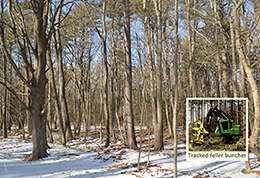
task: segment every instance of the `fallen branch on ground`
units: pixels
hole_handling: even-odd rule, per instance
[[[5,158],[1,156],[0,157],[1,158],[4,160],[4,165],[6,173],[7,172],[9,172],[6,167]]]

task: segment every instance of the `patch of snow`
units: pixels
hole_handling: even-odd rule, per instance
[[[124,177],[128,178],[141,177],[163,177],[168,178],[173,176],[173,139],[169,140],[165,146],[165,150],[158,152],[151,149],[150,156],[150,165],[147,165],[148,155],[148,151],[143,151],[140,158],[141,168],[140,172],[137,172],[137,162],[139,151],[125,148],[120,139],[116,140],[109,148],[104,148],[104,143],[100,144],[99,138],[92,139],[90,136],[85,145],[84,139],[78,139],[68,142],[66,148],[58,143],[50,143],[51,149],[47,152],[51,155],[46,158],[32,162],[26,162],[22,160],[29,156],[32,150],[32,142],[29,140],[22,140],[17,136],[11,136],[7,139],[0,138],[0,178],[7,178],[21,177],[34,178],[70,177],[81,178],[85,177],[90,178],[103,178],[107,177],[116,178]],[[225,178],[229,177],[234,178],[246,177],[253,178],[260,177],[255,173],[245,175],[240,171],[245,168],[245,162],[237,161],[215,161],[211,160],[201,161],[186,161],[186,145],[180,141],[178,143],[178,177],[183,178],[191,178],[196,175]],[[259,164],[255,159],[253,154],[250,154],[251,167],[256,171],[260,171]],[[59,139],[59,136],[54,135],[54,138]]]

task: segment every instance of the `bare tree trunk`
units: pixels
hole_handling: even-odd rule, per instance
[[[238,52],[240,62],[242,63],[243,67],[244,68],[247,75],[248,81],[251,87],[251,91],[253,96],[254,106],[254,124],[253,129],[251,132],[251,136],[249,139],[249,146],[254,154],[258,157],[258,160],[260,160],[260,149],[258,146],[259,125],[260,117],[259,97],[259,94],[257,84],[254,78],[252,69],[249,67],[246,61],[246,58],[241,47],[242,47],[241,40],[239,24],[239,20],[238,11],[241,5],[241,0],[240,3],[236,4],[233,11],[235,25],[234,25],[236,33],[236,48]]]
[[[168,103],[171,93],[171,77],[170,67],[169,62],[170,64],[169,53],[169,43],[166,36],[168,27],[168,19],[165,25],[166,26],[163,34],[164,34],[164,40],[166,44],[165,47],[165,64],[166,78],[167,88],[165,89],[166,91],[165,93],[164,91],[165,108],[166,112],[166,116],[167,122],[169,133],[172,139],[173,137],[173,132],[172,125],[173,127],[172,120],[172,110],[170,106],[169,101]],[[168,108],[170,108],[170,112],[169,110]]]
[[[65,132],[66,140],[67,141],[71,140],[73,138],[72,135],[69,118],[68,113],[67,103],[65,93],[65,87],[64,74],[62,58],[62,49],[61,40],[60,27],[60,23],[62,12],[63,0],[60,0],[60,5],[57,16],[57,20],[58,24],[54,34],[55,43],[55,49],[58,67],[58,71],[59,91],[59,96],[61,113],[65,128]]]
[[[50,69],[50,82],[53,89],[54,97],[54,102],[56,113],[57,118],[59,127],[59,132],[61,137],[61,141],[62,145],[66,145],[66,139],[64,129],[62,117],[61,112],[60,106],[58,100],[58,96],[55,82],[54,71],[52,62],[51,57],[51,53],[50,49],[48,49],[47,54],[48,52],[48,61]],[[47,47],[49,48],[49,46]]]
[[[142,134],[143,120],[143,116],[145,101],[145,86],[143,86],[142,97],[142,105],[141,110],[141,114],[140,118],[141,117],[140,132],[140,145],[138,157],[138,161],[137,172],[141,171],[140,170],[140,158],[142,150]]]
[[[194,85],[195,87],[194,80],[194,70],[195,70],[193,65],[195,61],[194,60],[194,55],[192,47],[191,36],[191,29],[190,12],[190,0],[187,0],[186,4],[187,10],[187,22],[188,34],[187,39],[188,37],[189,53],[189,89],[190,95],[188,96],[195,97],[195,89]],[[194,27],[195,29],[195,26]]]
[[[100,86],[100,143],[101,145],[103,141],[102,130],[103,115],[103,100],[102,85],[102,72],[100,72],[100,81],[101,79]]]
[[[5,87],[3,90],[2,103],[3,123],[3,138],[7,138],[7,90]],[[5,55],[3,55],[4,61],[4,67],[3,65],[4,71],[4,82],[6,86],[7,74],[7,61]]]
[[[108,147],[110,143],[110,137],[109,122],[109,118],[108,93],[108,82],[109,84],[108,77],[108,69],[107,52],[106,42],[107,38],[106,23],[106,0],[103,3],[103,38],[100,33],[99,36],[101,37],[103,45],[103,59],[105,70],[104,80],[103,82],[104,100],[104,106],[105,120],[106,136],[106,140],[105,147]]]
[[[116,100],[114,88],[115,82],[114,83],[115,78],[115,74],[116,60],[116,49],[115,42],[114,27],[115,29],[114,22],[114,17],[113,15],[112,24],[112,51],[111,68],[111,114],[110,131],[111,135],[114,139],[115,135],[114,126],[116,114],[116,105],[115,98]]]
[[[7,99],[7,89],[5,88],[3,88],[2,93],[2,97],[0,101],[1,103],[2,101],[2,107],[0,108],[2,111],[2,118],[3,136],[5,138],[7,138],[7,124],[6,120],[7,114],[6,115],[7,109],[7,103],[6,105]],[[2,49],[3,54],[2,56],[4,65],[3,66],[3,71],[4,85],[6,85],[7,75],[7,62],[6,55],[4,53],[4,49]],[[3,22],[4,8],[4,4],[3,0],[1,0],[1,4],[0,20],[0,30],[3,36],[4,36],[4,26]]]
[[[46,58],[47,47],[46,30],[47,21],[48,15],[47,16],[48,11],[47,10],[49,1],[35,1],[33,7],[35,19],[34,28],[35,41],[35,45],[37,52],[34,58],[34,69],[35,69],[33,77],[31,81],[33,87],[30,93],[32,101],[30,109],[33,120],[33,126],[32,135],[33,147],[32,154],[28,160],[31,161],[37,160],[44,157],[48,155],[46,151],[47,147],[46,131],[45,104],[45,88],[47,81],[45,74]]]
[[[211,1],[212,10],[214,17],[213,24],[214,30],[215,48],[216,56],[215,54],[217,70],[216,71],[216,85],[217,93],[217,97],[222,97],[222,79],[221,74],[222,70],[221,69],[220,58],[218,44],[218,27],[217,23],[218,19],[217,1],[215,0]]]
[[[129,0],[125,0],[123,1],[124,5],[124,28],[125,54],[125,72],[126,76],[125,81],[125,116],[127,131],[127,144],[128,148],[135,149],[137,148],[135,135],[134,124],[133,114],[132,105],[132,70],[131,51],[131,44],[130,27]]]
[[[157,121],[155,126],[156,128],[154,135],[155,135],[154,145],[154,149],[157,150],[163,150],[164,148],[163,135],[163,116],[162,97],[162,29],[161,10],[161,0],[154,0],[155,12],[156,10],[157,23],[156,28],[157,26],[157,41],[156,60],[156,86],[157,84],[156,93],[157,115]]]
[[[237,66],[235,52],[235,38],[233,25],[232,20],[231,12],[231,8],[230,4],[231,0],[229,0],[227,1],[228,5],[228,10],[229,18],[230,28],[231,44],[232,47],[231,48],[232,59],[231,72],[231,84],[234,98],[236,98],[238,96],[237,87]]]
[[[48,104],[47,119],[47,135],[49,139],[49,142],[52,143],[53,143],[52,129],[51,124],[52,124],[51,111],[51,104],[52,96],[51,98],[52,89],[51,91],[52,86],[51,85],[51,81],[49,81],[49,88],[48,95],[49,99],[48,97],[49,101]]]
[[[27,130],[28,137],[29,139],[32,134],[32,120],[30,112],[28,110],[24,111],[26,112]],[[29,82],[30,78],[29,71],[29,67],[27,66],[25,66],[25,76],[26,80],[28,80]],[[31,97],[27,97],[25,102],[27,106],[29,106],[31,101],[30,101],[31,99],[29,98]],[[29,88],[25,86],[25,92],[27,96],[29,96],[30,92]],[[32,60],[30,56],[30,65],[32,64]],[[28,44],[27,47],[28,49]],[[29,49],[28,50],[29,52]]]
[[[173,119],[174,137],[174,176],[172,177],[177,178],[177,146],[178,142],[177,137],[177,112],[178,94],[178,47],[179,43],[178,38],[179,38],[178,25],[178,0],[176,0],[175,3],[175,42],[174,40],[175,45],[175,49],[174,74],[174,95],[175,95],[173,113]]]
[[[156,100],[155,85],[155,66],[152,54],[152,46],[153,30],[148,28],[149,26],[149,19],[147,13],[147,9],[146,4],[147,6],[147,1],[145,0],[143,0],[143,4],[144,16],[144,24],[147,47],[147,50],[149,62],[149,68],[150,74],[149,72],[150,84],[150,93],[152,109],[152,118],[154,127],[153,128],[155,134],[157,131],[157,126],[156,128],[157,122],[156,107],[155,98]]]

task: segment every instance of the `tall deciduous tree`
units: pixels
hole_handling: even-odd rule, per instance
[[[2,96],[0,102],[2,102],[1,106],[3,106],[0,109],[2,109],[2,118],[3,136],[5,138],[7,138],[7,89],[5,88],[3,88],[2,92]],[[0,17],[0,29],[4,36],[4,26],[3,22],[4,12],[4,5],[3,0],[1,0],[0,4],[1,8]],[[3,61],[3,71],[4,85],[6,85],[7,75],[7,60],[5,54],[3,53],[2,55]],[[3,52],[4,52],[4,50],[2,50]]]
[[[63,0],[60,0],[58,12],[56,17],[57,25],[55,29],[54,38],[54,43],[56,56],[58,67],[58,71],[59,91],[59,96],[60,104],[61,114],[64,124],[65,131],[66,141],[68,141],[72,139],[72,134],[70,126],[69,118],[68,113],[67,103],[65,93],[65,85],[64,76],[63,61],[62,56],[63,58],[62,51],[61,37],[60,30],[60,24],[62,12],[63,4]]]
[[[133,112],[132,105],[132,70],[131,51],[131,45],[130,26],[130,19],[129,4],[129,0],[123,0],[124,8],[124,37],[125,49],[124,47],[125,55],[125,104],[125,116],[127,131],[127,146],[132,149],[137,148],[135,135],[134,126]]]
[[[191,92],[190,96],[193,97],[195,97],[196,93],[195,92],[195,80],[194,75],[195,67],[194,69],[195,64],[194,53],[194,43],[192,43],[191,36],[191,28],[190,11],[190,0],[186,0],[187,14],[187,26],[188,34],[187,39],[188,37],[188,42],[189,48],[188,46],[189,54],[189,91]],[[192,40],[194,37],[195,36],[192,36]],[[194,27],[195,29],[195,25],[194,23]]]
[[[236,55],[235,44],[235,38],[233,25],[231,13],[231,8],[230,3],[231,5],[231,0],[228,0],[227,2],[228,6],[228,10],[229,20],[230,27],[231,47],[232,60],[231,69],[231,84],[234,98],[236,98],[238,96],[237,87],[237,68],[236,57],[235,53]]]
[[[144,21],[144,28],[146,40],[147,50],[147,55],[149,62],[149,69],[150,87],[151,106],[152,108],[152,117],[154,128],[154,133],[157,133],[157,129],[156,125],[157,121],[156,108],[156,99],[155,80],[155,64],[152,52],[153,50],[153,32],[154,34],[152,27],[151,29],[151,25],[149,15],[149,5],[147,8],[147,4],[148,4],[146,0],[143,0]]]
[[[155,146],[154,144],[155,150],[162,150],[164,149],[163,138],[163,115],[162,96],[162,73],[163,75],[162,68],[162,20],[161,9],[162,7],[161,0],[154,0],[154,4],[155,8],[157,24],[156,23],[157,33],[157,40],[156,59],[156,81],[157,87],[156,89],[157,93],[156,97],[157,109],[157,119],[155,124],[154,127],[156,127],[155,133]]]
[[[50,75],[49,79],[51,84],[52,85],[48,86],[53,88],[54,98],[54,102],[56,113],[56,117],[58,121],[59,128],[59,132],[61,137],[61,141],[62,145],[65,145],[66,143],[66,139],[64,129],[62,117],[60,107],[58,100],[58,96],[56,87],[54,74],[53,63],[51,58],[51,54],[50,49],[48,49],[47,53],[48,63],[48,64],[50,68]],[[51,102],[51,101],[52,100],[48,101]],[[47,47],[49,48],[49,46]],[[50,114],[49,112],[48,114]],[[49,111],[50,113],[50,110]]]
[[[48,35],[47,30],[48,26],[54,25],[54,23],[49,23],[49,8],[51,4],[50,0],[45,1],[41,0],[34,0],[21,5],[19,1],[14,2],[10,0],[8,2],[8,19],[10,24],[11,34],[14,37],[17,48],[22,58],[24,64],[28,69],[31,75],[24,76],[15,62],[11,53],[6,44],[7,40],[2,32],[0,34],[0,41],[6,57],[19,78],[23,82],[25,86],[29,88],[31,101],[30,106],[26,106],[14,91],[6,86],[22,104],[24,108],[30,111],[32,119],[32,134],[33,148],[31,156],[27,160],[31,161],[39,159],[47,156],[46,122],[45,113],[45,88],[47,81],[46,74],[46,64],[48,45],[52,31]],[[31,19],[34,24],[33,31],[33,35],[29,33],[25,19]],[[29,61],[30,55],[27,53],[32,53],[34,60]],[[19,7],[14,10],[14,6]],[[20,18],[14,18],[18,16]]]
[[[175,45],[175,50],[174,67],[174,93],[175,97],[174,100],[173,115],[173,119],[174,137],[174,177],[177,178],[177,146],[178,142],[177,137],[177,112],[178,94],[178,53],[179,45],[178,34],[179,36],[178,28],[179,24],[178,23],[178,0],[175,0],[175,37],[174,43]]]
[[[105,0],[103,1],[102,12],[102,25],[103,35],[101,34],[94,21],[94,20],[89,12],[88,7],[90,6],[87,1],[86,4],[88,6],[86,9],[88,12],[89,17],[90,15],[91,20],[94,25],[95,29],[99,36],[102,42],[103,56],[103,65],[105,70],[104,73],[103,85],[104,99],[104,110],[105,122],[106,138],[105,147],[108,147],[110,143],[110,134],[109,123],[110,119],[109,111],[108,92],[108,85],[109,81],[108,78],[109,74],[107,54],[107,34],[106,19],[106,15],[107,1]]]
[[[235,6],[233,10],[234,20],[234,24],[236,39],[236,49],[238,53],[239,59],[242,64],[248,79],[248,81],[250,85],[253,98],[254,108],[254,124],[253,129],[251,132],[251,136],[249,140],[249,145],[251,148],[253,153],[260,159],[260,149],[258,146],[259,125],[260,117],[259,95],[258,87],[255,79],[253,75],[253,72],[249,65],[248,65],[246,57],[242,48],[241,37],[239,22],[239,11],[241,4],[242,6],[242,1],[238,2],[240,3],[235,4]]]

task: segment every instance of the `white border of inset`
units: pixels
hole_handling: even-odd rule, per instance
[[[213,159],[217,161],[221,160],[226,161],[230,160],[235,161],[233,160],[240,161],[247,161],[248,157],[248,98],[186,98],[186,159],[187,161],[202,160],[206,160],[210,159],[212,161]],[[189,122],[190,124],[189,101],[191,100],[239,100],[246,100],[246,151],[189,151]]]

